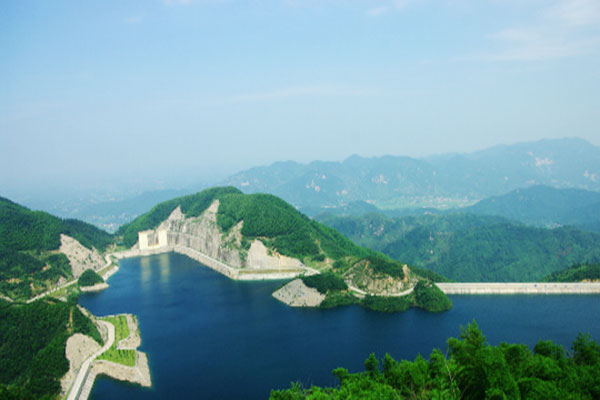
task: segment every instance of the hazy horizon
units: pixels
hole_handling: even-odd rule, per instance
[[[592,0],[522,1],[460,1],[438,2],[430,0],[378,1],[271,1],[244,3],[232,1],[159,0],[151,2],[105,2],[100,5],[75,2],[11,2],[0,5],[0,46],[4,55],[0,68],[0,182],[3,194],[100,188],[169,188],[215,182],[240,170],[287,160],[305,163],[316,160],[340,161],[354,154],[368,157],[390,155],[417,157],[446,153],[468,153],[497,145],[578,136],[599,147],[600,103],[600,3]]]

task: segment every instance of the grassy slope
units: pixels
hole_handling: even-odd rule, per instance
[[[101,318],[104,320],[111,323],[115,326],[115,339],[113,344],[107,351],[100,355],[97,359],[105,360],[128,366],[134,366],[136,362],[136,351],[128,349],[121,350],[116,348],[119,341],[128,337],[130,333],[127,323],[126,316],[122,315],[115,316]]]
[[[62,277],[68,279],[72,277],[69,263],[65,256],[52,252],[60,247],[60,233],[65,234],[75,238],[88,248],[95,247],[100,250],[104,250],[113,240],[111,235],[89,224],[75,220],[64,220],[44,212],[30,210],[6,199],[0,197],[0,292],[16,300],[26,299],[45,290],[56,283]]]

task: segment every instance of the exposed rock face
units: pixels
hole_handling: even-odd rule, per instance
[[[85,247],[75,239],[66,235],[60,234],[61,244],[59,251],[63,253],[69,260],[74,278],[78,278],[86,269],[92,269],[96,271],[100,269],[104,266],[104,260],[98,251],[95,249],[90,250]]]
[[[168,249],[179,251],[183,249],[189,249],[203,254],[236,269],[263,269],[267,270],[290,269],[297,269],[299,273],[305,267],[301,261],[275,253],[270,255],[265,245],[259,240],[254,240],[248,250],[244,249],[242,245],[242,234],[243,220],[233,227],[226,235],[221,232],[217,224],[217,216],[219,201],[215,200],[206,211],[198,217],[187,219],[178,206],[162,224],[155,231],[166,230],[168,239]]]
[[[387,275],[379,274],[374,271],[369,267],[368,263],[360,262],[347,272],[344,278],[348,284],[370,294],[384,296],[392,296],[405,291],[411,287],[408,271],[408,268],[403,268],[405,272],[404,279],[395,278]]]
[[[85,360],[102,348],[96,341],[89,337],[79,333],[76,333],[67,340],[65,352],[66,357],[69,361],[69,370],[61,380],[62,393],[66,393],[69,387],[74,380],[80,367]]]
[[[288,305],[295,307],[315,307],[319,306],[326,296],[322,294],[318,291],[305,285],[301,279],[295,279],[273,293],[273,297]]]
[[[232,267],[240,268],[245,265],[240,255],[241,243],[241,224],[233,227],[227,237],[223,239],[217,224],[217,213],[219,205],[219,201],[215,200],[203,214],[196,218],[186,218],[179,206],[172,212],[168,219],[161,223],[157,230],[165,229],[167,232],[169,246],[181,246],[193,249],[213,258],[223,262]]]

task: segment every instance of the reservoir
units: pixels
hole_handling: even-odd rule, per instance
[[[455,306],[449,312],[434,314],[415,309],[396,314],[377,313],[355,306],[327,310],[290,308],[274,299],[271,294],[282,282],[235,282],[183,255],[169,253],[160,255],[120,260],[120,271],[109,279],[110,288],[100,293],[82,295],[79,302],[96,315],[132,313],[138,316],[142,340],[141,350],[148,354],[153,387],[146,389],[101,377],[97,378],[90,399],[154,399],[177,398],[212,399],[266,399],[272,388],[287,388],[293,380],[304,384],[335,385],[332,369],[342,366],[353,372],[364,370],[363,363],[372,351],[380,359],[388,352],[395,358],[413,360],[418,353],[428,358],[433,348],[446,349],[446,339],[460,335],[460,328],[475,319],[490,343],[523,343],[533,347],[538,340],[553,340],[569,349],[578,332],[589,333],[594,340],[600,340],[600,295],[483,295],[450,296]]]

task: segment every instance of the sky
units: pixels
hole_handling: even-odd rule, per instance
[[[237,1],[233,0],[53,1],[8,0],[0,2],[0,189],[0,194],[46,187],[67,189],[120,182],[170,185],[222,177],[246,168],[280,161],[342,160],[349,156],[407,155],[415,157],[448,152],[468,152],[496,145],[549,138],[580,137],[600,146],[600,0],[307,0]]]

